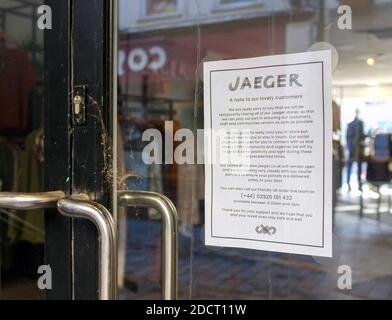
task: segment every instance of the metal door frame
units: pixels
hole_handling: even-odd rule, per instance
[[[71,144],[70,130],[71,126],[70,120],[70,108],[68,94],[70,90],[70,0],[46,0],[45,4],[52,8],[52,30],[44,30],[44,155],[45,159],[44,166],[44,180],[45,190],[60,190],[67,194],[71,193],[70,174]],[[47,298],[53,300],[68,300],[72,298],[71,263],[71,220],[58,214],[56,208],[45,209],[45,263],[51,266],[52,274],[52,290],[47,290]]]
[[[46,0],[45,4],[51,7],[53,28],[44,32],[45,80],[45,190],[61,190],[67,195],[78,193],[88,194],[91,200],[97,201],[106,208],[111,208],[111,185],[107,173],[111,166],[110,159],[106,159],[108,145],[112,136],[113,84],[113,43],[112,39],[114,24],[113,6],[116,0]],[[45,232],[46,236],[45,257],[52,270],[52,281],[53,289],[47,292],[48,299],[89,299],[93,300],[98,298],[98,266],[99,247],[96,227],[90,221],[66,218],[58,214],[53,214],[53,209],[47,209],[45,216]],[[78,85],[87,86],[86,117],[86,124],[77,125],[73,119],[73,90]]]
[[[78,125],[74,122],[72,128],[72,193],[86,193],[94,200],[110,210],[111,206],[111,185],[110,172],[112,164],[110,155],[112,131],[113,90],[113,48],[112,37],[114,28],[113,21],[113,7],[115,0],[71,0],[71,35],[72,39],[71,48],[71,89],[81,85],[87,86],[86,125]],[[73,221],[71,230],[73,239],[73,280],[73,290],[72,294],[74,299],[97,299],[99,271],[97,230],[91,222],[79,219]]]

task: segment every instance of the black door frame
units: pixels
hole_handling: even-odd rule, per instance
[[[113,89],[113,58],[112,37],[114,28],[113,13],[114,0],[46,0],[45,3],[51,7],[53,16],[53,29],[45,32],[45,190],[63,190],[67,195],[75,193],[88,193],[91,199],[100,203],[109,209],[111,204],[111,153]],[[72,221],[63,217],[48,209],[45,216],[46,242],[46,263],[51,266],[53,289],[48,292],[48,299],[97,299],[97,282],[98,274],[97,251],[97,233],[94,225],[90,222],[76,219]],[[87,86],[86,113],[86,124],[78,125],[73,119],[73,96],[75,86]]]
[[[44,155],[45,159],[44,166],[45,190],[62,190],[67,194],[71,194],[70,173],[71,145],[71,138],[69,134],[71,128],[70,117],[70,107],[68,93],[70,89],[70,13],[70,0],[46,0],[45,4],[50,6],[52,10],[52,30],[44,31],[44,144]],[[71,224],[70,220],[58,214],[56,209],[47,209],[45,213],[45,258],[46,264],[50,265],[52,272],[52,290],[47,290],[47,299],[71,300],[71,289],[72,285],[71,278]]]

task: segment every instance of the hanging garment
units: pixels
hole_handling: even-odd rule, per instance
[[[177,210],[179,215],[180,221],[180,230],[190,228],[199,223],[199,214],[198,179],[198,169],[197,165],[186,165],[188,164],[178,166],[178,171]]]
[[[28,105],[29,95],[35,83],[35,76],[29,56],[26,52],[18,48],[12,48],[2,47],[0,50],[0,99],[1,103],[0,114],[0,129],[4,129],[23,130],[27,128],[28,118]]]
[[[0,138],[0,191],[10,192],[15,191],[16,183],[16,177],[18,169],[18,155],[19,149],[15,146],[7,143],[7,141]],[[7,239],[7,231],[9,223],[9,216],[8,211],[4,209],[0,209],[0,258],[1,266],[3,270],[9,270],[11,266],[11,251]]]
[[[152,164],[149,166],[150,172],[150,190],[151,192],[155,192],[161,194],[163,194],[163,188],[162,169],[162,165],[158,164]],[[155,209],[151,208],[148,209],[149,217],[152,219],[160,219],[161,217]]]
[[[0,178],[1,182],[0,191],[15,191],[16,185],[16,180],[18,169],[19,159],[19,155],[20,151],[19,148],[10,144],[5,140],[0,139]]]
[[[40,144],[38,141],[41,136],[42,138],[42,129],[37,129],[29,134],[26,140],[25,149],[21,156],[20,167],[17,183],[17,192],[27,192],[31,193],[36,192],[41,192],[43,189],[43,181],[41,155]],[[17,215],[22,219],[22,221],[18,220],[12,221],[9,226],[8,237],[14,241],[26,241],[35,244],[40,244],[44,243],[44,219],[43,210],[37,209],[39,210],[30,210]]]

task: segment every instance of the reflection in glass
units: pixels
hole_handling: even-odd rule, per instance
[[[236,4],[250,2],[250,3],[256,1],[254,0],[218,0],[221,2],[219,3],[223,5],[232,4]]]
[[[43,34],[36,26],[36,10],[43,1],[24,1],[2,0],[0,6],[0,191],[25,192],[38,192],[43,191],[43,117],[42,110],[43,88]],[[33,210],[22,212],[4,209],[0,209],[0,260],[1,270],[0,299],[45,299],[45,293],[37,288],[37,268],[44,263],[44,219],[42,210]]]
[[[168,14],[177,12],[177,0],[146,0],[147,4],[147,8],[146,13],[147,16],[158,15]]]

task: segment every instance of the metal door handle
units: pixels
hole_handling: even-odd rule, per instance
[[[0,207],[3,208],[18,210],[29,210],[49,208],[56,207],[57,201],[61,199],[65,196],[64,192],[60,191],[50,191],[52,192],[30,193],[22,193],[4,192],[0,192]]]
[[[98,231],[99,235],[98,239],[99,243],[99,259],[100,263],[99,270],[99,298],[102,300],[115,299],[117,291],[116,272],[117,274],[117,251],[116,230],[114,222],[112,217],[106,208],[99,204],[88,200],[88,195],[76,195],[66,198],[64,192],[60,191],[51,191],[53,192],[31,193],[22,193],[0,192],[0,208],[4,208],[18,210],[27,210],[53,208],[57,206],[58,210],[62,215],[73,218],[83,218],[92,221],[95,225]]]
[[[153,208],[157,210],[162,217],[162,231],[163,235],[162,240],[162,274],[162,298],[165,300],[173,300],[177,299],[178,268],[177,263],[178,254],[177,250],[178,242],[178,216],[176,208],[170,199],[158,193],[143,191],[118,191],[118,205],[129,207],[132,206]]]
[[[94,223],[98,231],[99,261],[99,279],[98,283],[99,297],[100,300],[115,300],[117,293],[117,281],[116,277],[117,273],[117,249],[116,228],[112,217],[108,210],[103,206],[95,202],[74,196],[69,198],[58,200],[57,207],[59,212],[65,216],[73,218],[79,218],[86,219]]]

